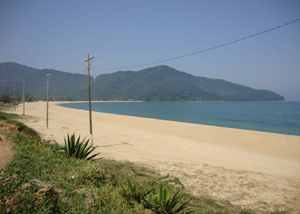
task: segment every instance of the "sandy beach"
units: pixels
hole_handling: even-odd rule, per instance
[[[94,146],[99,146],[96,151],[101,153],[101,157],[124,161],[129,161],[147,166],[156,169],[162,174],[169,174],[178,177],[185,186],[187,191],[197,196],[206,196],[223,201],[228,200],[233,204],[239,205],[247,209],[253,209],[261,211],[288,211],[292,213],[300,213],[300,136],[295,136],[252,131],[176,122],[93,112]],[[49,102],[49,129],[46,128],[46,102],[26,103],[26,116],[22,122],[38,131],[44,139],[56,141],[62,143],[68,133],[89,137],[89,128],[88,111],[71,109],[57,106],[58,102]],[[17,108],[15,113],[21,115],[23,111],[22,103]]]

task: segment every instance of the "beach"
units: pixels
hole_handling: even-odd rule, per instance
[[[188,192],[196,196],[205,196],[221,201],[229,201],[233,204],[241,206],[247,209],[253,209],[261,212],[268,211],[288,211],[292,213],[300,213],[300,136],[296,136],[244,130],[178,122],[160,120],[93,112],[93,132],[94,146],[98,146],[95,152],[101,152],[100,157],[122,161],[128,161],[152,168],[164,175],[170,174],[179,178]],[[58,106],[59,102],[49,102],[49,129],[46,128],[46,102],[25,103],[26,115],[22,120],[25,124],[39,132],[42,138],[47,140],[56,141],[62,144],[65,136],[74,133],[89,138],[89,115],[88,111],[72,109]],[[14,113],[22,115],[24,107],[20,104]]]

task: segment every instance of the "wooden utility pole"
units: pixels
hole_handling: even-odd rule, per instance
[[[23,81],[23,115],[25,115],[25,81]]]
[[[9,95],[10,101],[10,106],[11,114],[13,114],[13,103],[12,99],[13,101],[13,96],[11,92],[10,93],[10,97]]]
[[[49,94],[49,83],[50,75],[52,74],[47,74],[47,105],[46,120],[46,124],[48,130],[48,108]]]
[[[14,105],[14,111],[16,111],[16,107],[15,106],[16,106],[15,95],[15,91],[16,85],[14,85],[14,104],[13,102]]]
[[[89,114],[90,130],[90,139],[91,145],[93,148],[93,139],[92,124],[92,114],[91,110],[92,112],[91,105],[91,95],[90,80],[90,60],[94,58],[94,56],[92,56],[90,57],[88,53],[88,58],[84,60],[86,61],[84,62],[88,62],[88,68],[87,66],[88,72],[88,86],[89,102]]]

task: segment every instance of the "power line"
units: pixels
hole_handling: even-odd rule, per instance
[[[74,80],[70,80],[69,82],[71,83],[65,86],[67,87],[63,90],[69,91],[68,90],[72,88],[70,87],[74,87],[74,83],[80,78],[83,76],[81,75],[83,75],[87,72],[87,68],[86,68],[80,73],[73,74],[78,76],[75,76]]]
[[[65,70],[62,72],[67,72],[80,71],[84,69],[86,69],[81,73],[83,74],[87,68],[75,68],[70,70]],[[91,63],[92,65],[92,61],[91,59]],[[78,74],[78,73],[77,72],[77,74]]]
[[[138,67],[147,66],[155,64],[161,63],[178,59],[190,56],[201,53],[209,51],[236,43],[242,41],[259,35],[264,34],[269,32],[280,28],[291,24],[296,22],[300,21],[300,17],[299,19],[294,20],[270,29],[259,32],[236,40],[232,41],[219,45],[209,48],[198,51],[175,57],[157,61],[152,62],[148,63],[141,64],[129,66],[118,67],[96,68],[91,68],[94,69],[104,69],[108,70],[113,69],[121,69],[134,68]]]
[[[75,69],[64,71],[65,72],[80,71],[78,70],[86,69],[84,68],[77,68],[79,69]]]
[[[73,83],[81,77],[83,76],[81,75],[83,75],[87,72],[87,68],[86,68],[80,73],[75,73],[75,75],[78,75],[75,79],[71,81]],[[69,86],[73,86],[71,83]]]
[[[81,76],[87,73],[87,68],[85,68],[80,74],[76,73],[76,75],[78,75],[73,81],[72,79],[72,83],[73,83],[81,77],[83,77]]]

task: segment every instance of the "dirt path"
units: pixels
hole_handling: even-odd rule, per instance
[[[11,150],[12,145],[12,141],[4,136],[4,133],[6,133],[13,129],[13,126],[9,125],[10,124],[5,124],[4,121],[0,121],[0,170],[2,170],[13,155],[12,148]]]

